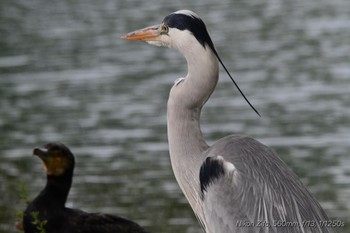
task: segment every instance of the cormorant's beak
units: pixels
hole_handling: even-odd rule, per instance
[[[44,148],[35,148],[33,151],[33,155],[35,155],[39,157],[42,161],[44,166],[44,168],[47,174],[50,173],[50,164],[52,164],[52,160],[50,156],[49,157],[49,153],[48,149]]]
[[[44,161],[48,160],[47,159],[48,153],[48,149],[44,148],[35,148],[33,151],[33,155],[36,155],[37,156]]]
[[[134,41],[143,41],[151,43],[154,42],[159,42],[161,34],[159,29],[160,25],[155,25],[153,26],[152,26],[141,29],[134,31],[122,36],[121,38],[125,40]]]

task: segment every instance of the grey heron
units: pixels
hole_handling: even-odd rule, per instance
[[[178,50],[186,58],[188,71],[186,76],[176,80],[170,91],[167,106],[167,130],[171,165],[177,181],[181,189],[199,220],[207,233],[262,232],[334,232],[332,228],[326,226],[328,218],[325,212],[317,201],[297,176],[279,157],[271,148],[250,137],[242,135],[231,135],[220,139],[210,147],[205,141],[200,126],[200,116],[202,108],[213,92],[218,81],[220,62],[234,83],[234,81],[219,56],[208,33],[205,25],[198,15],[189,10],[180,10],[166,16],[161,24],[134,31],[121,37],[126,40],[144,41],[153,45],[170,47]]]

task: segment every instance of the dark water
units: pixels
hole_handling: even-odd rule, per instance
[[[153,47],[140,43],[129,43],[121,40],[120,35],[135,29],[158,23],[170,12],[184,8],[195,10],[204,20],[220,54],[242,88],[262,114],[261,118],[257,117],[238,94],[222,70],[220,84],[203,111],[202,128],[208,141],[213,142],[227,134],[242,133],[250,135],[273,147],[312,191],[331,217],[347,224],[337,232],[350,232],[350,156],[350,0],[286,1],[279,0],[261,1],[203,1],[199,3],[148,1],[85,1],[1,0],[0,5],[0,168],[0,232],[13,232],[16,213],[25,207],[18,196],[21,183],[27,184],[31,198],[43,188],[45,178],[40,161],[31,155],[32,149],[49,141],[65,142],[77,156],[74,184],[67,205],[89,211],[117,214],[134,219],[153,232],[201,232],[198,224],[178,187],[171,170],[167,148],[166,129],[166,99],[173,81],[186,73],[185,61],[176,51]]]

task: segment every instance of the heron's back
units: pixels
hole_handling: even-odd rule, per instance
[[[201,176],[200,183],[207,182],[207,186],[203,191],[203,209],[208,233],[218,232],[218,228],[221,233],[228,232],[295,232],[334,232],[333,229],[321,226],[329,219],[320,205],[297,176],[277,155],[272,149],[251,138],[243,136],[228,136],[215,143],[207,152],[207,158],[202,165],[201,174],[206,172],[207,177]],[[213,172],[215,166],[221,169],[223,173],[217,174],[208,184],[208,179]]]

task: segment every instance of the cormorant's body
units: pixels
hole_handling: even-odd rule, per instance
[[[40,228],[44,229],[46,233],[135,233],[145,233],[146,231],[137,224],[129,220],[119,217],[107,214],[93,213],[89,213],[76,209],[66,208],[65,204],[71,187],[74,167],[74,156],[64,144],[50,143],[45,146],[45,149],[35,149],[33,153],[42,159],[47,172],[47,182],[45,187],[35,199],[29,204],[24,213],[23,222],[23,226],[25,233],[40,233],[44,232]]]

